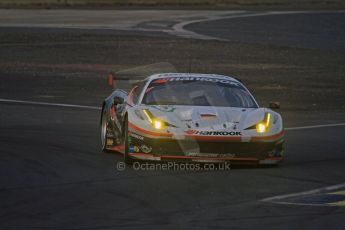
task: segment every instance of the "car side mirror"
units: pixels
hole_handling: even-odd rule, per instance
[[[123,104],[124,102],[124,98],[115,96],[114,99],[114,104],[115,106],[119,104]]]
[[[280,102],[270,102],[269,104],[269,108],[272,109],[280,109]]]

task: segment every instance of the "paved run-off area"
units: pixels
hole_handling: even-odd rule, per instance
[[[78,7],[89,8],[98,7],[96,8],[105,7],[154,7],[169,8],[173,7],[184,8],[188,7],[193,9],[198,8],[231,9],[248,8],[253,10],[256,9],[265,9],[269,8],[278,9],[338,9],[344,9],[345,5],[342,0],[263,0],[186,0],[109,0],[0,0],[0,6],[10,8],[45,8],[47,9],[61,7]]]

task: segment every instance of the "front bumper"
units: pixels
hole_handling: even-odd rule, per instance
[[[165,160],[196,161],[212,162],[217,161],[231,161],[239,163],[250,163],[275,164],[283,160],[284,146],[284,138],[282,137],[273,141],[258,141],[252,142],[230,141],[208,141],[191,139],[181,140],[177,140],[169,138],[155,138],[143,137],[138,134],[131,132],[130,137],[129,154],[132,158],[146,160],[164,161]],[[139,135],[142,138],[138,138]]]

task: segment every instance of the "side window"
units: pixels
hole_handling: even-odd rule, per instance
[[[132,100],[134,104],[137,104],[139,100],[140,95],[145,85],[145,82],[141,82],[135,85],[137,86],[134,90],[132,96]]]

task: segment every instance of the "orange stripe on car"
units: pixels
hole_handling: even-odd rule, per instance
[[[125,148],[123,144],[119,144],[121,145],[114,146],[109,149],[120,152],[124,150]]]
[[[158,79],[154,81],[153,82],[153,83],[158,84],[162,84],[167,82],[170,78],[161,78],[159,79]]]

